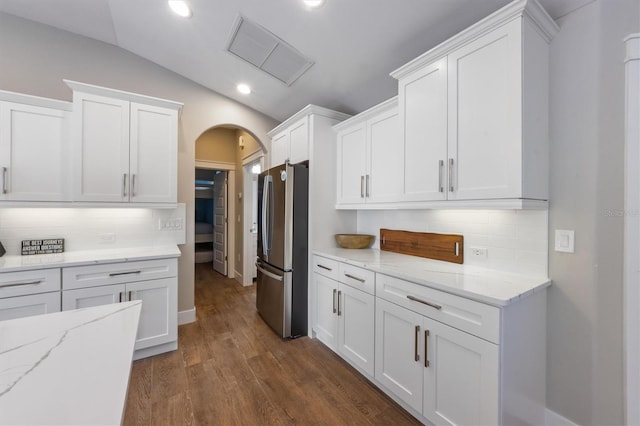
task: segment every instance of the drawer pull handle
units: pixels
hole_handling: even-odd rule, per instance
[[[328,271],[332,271],[332,268],[330,268],[326,266],[319,264],[317,264],[317,267],[324,269]]]
[[[333,313],[335,314],[337,312],[336,307],[336,294],[337,290],[335,289],[333,289]]]
[[[345,276],[349,278],[353,279],[362,283],[365,283],[366,280],[362,278],[357,277],[347,273],[344,273]]]
[[[10,283],[4,284],[0,284],[0,288],[5,288],[22,286],[33,285],[41,284],[43,280],[35,280],[37,281],[21,282]]]
[[[420,360],[418,348],[418,343],[420,330],[420,326],[416,324],[415,328],[414,339],[414,359],[417,363]]]
[[[109,277],[121,276],[122,275],[140,274],[143,271],[138,270],[136,271],[121,272],[113,273],[109,273]]]
[[[430,334],[429,330],[425,330],[424,351],[425,360],[424,364],[425,368],[428,368],[430,364],[428,358],[428,339]]]
[[[407,299],[420,303],[424,304],[433,308],[440,310],[442,309],[442,306],[437,304],[422,300],[410,295],[406,295]]]

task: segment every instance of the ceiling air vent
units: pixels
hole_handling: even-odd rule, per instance
[[[233,28],[230,39],[227,45],[227,50],[242,59],[255,66],[289,86],[313,65],[313,62],[287,43],[256,23],[250,21],[240,15]]]

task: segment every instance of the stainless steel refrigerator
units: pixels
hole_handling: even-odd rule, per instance
[[[260,174],[258,184],[258,242],[256,306],[259,313],[266,323],[283,338],[307,335],[308,275],[308,168],[305,164],[292,165],[286,164],[268,170]]]

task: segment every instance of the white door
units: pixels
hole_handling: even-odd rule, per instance
[[[309,139],[308,132],[307,117],[306,117],[295,123],[288,129],[289,135],[290,162],[294,164],[309,160]]]
[[[0,299],[0,321],[14,319],[60,311],[60,291],[55,292]]]
[[[366,123],[362,123],[352,128],[345,129],[338,133],[337,140],[337,204],[365,204],[365,196],[366,154]]]
[[[517,19],[503,26],[453,52],[448,56],[449,96],[448,100],[449,122],[448,156],[454,163],[449,172],[453,179],[449,184],[449,199],[485,199],[522,197],[520,183],[522,179],[520,171],[522,164],[522,101],[521,24]]]
[[[374,296],[344,284],[340,284],[338,298],[338,352],[345,358],[371,376],[374,376],[374,339],[375,309]]]
[[[74,107],[72,123],[73,140],[74,192],[74,201],[128,202],[130,181],[129,168],[129,102],[100,96],[74,92]]]
[[[399,91],[400,134],[403,139],[405,164],[404,201],[446,200],[447,160],[447,63],[446,58],[413,73],[399,81]]]
[[[1,102],[0,107],[0,180],[1,184],[0,199],[12,200],[63,201],[69,199],[68,129],[69,113],[61,110],[7,102]]]
[[[278,134],[272,139],[270,161],[270,167],[275,167],[283,164],[289,159],[290,145],[290,139],[288,130]]]
[[[174,341],[177,339],[177,292],[176,277],[129,283],[126,284],[127,300],[142,300],[142,305],[135,348],[137,350]]]
[[[423,323],[423,316],[382,299],[378,298],[376,302],[375,329],[375,378],[397,396],[418,412],[422,412],[423,396],[423,375],[421,359],[421,327]]]
[[[389,202],[398,201],[402,195],[404,182],[404,151],[403,144],[398,139],[399,131],[398,112],[394,109],[372,119],[367,122],[368,141],[367,160],[369,167],[365,180],[365,190],[368,202]]]
[[[423,336],[426,340],[425,348],[427,353],[426,358],[429,362],[429,366],[424,368],[424,416],[437,425],[499,425],[499,346],[438,322],[425,318]]]
[[[62,292],[62,308],[64,311],[69,310],[106,305],[122,302],[127,300],[127,295],[125,291],[125,284],[116,284],[112,285],[92,287],[70,290],[66,290]]]
[[[315,318],[313,330],[315,331],[316,337],[331,349],[336,350],[337,340],[337,294],[338,282],[313,272],[312,277],[313,282]]]
[[[130,198],[132,202],[142,202],[173,203],[177,202],[177,111],[175,110],[134,103],[131,103],[130,162]]]
[[[227,219],[227,171],[217,171],[214,177],[214,185],[213,189],[214,199],[214,223],[213,266],[216,271],[223,275],[227,275]]]

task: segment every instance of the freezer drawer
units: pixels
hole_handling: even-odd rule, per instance
[[[279,335],[284,338],[291,337],[291,287],[292,273],[279,270],[259,261],[257,264],[256,299],[256,306],[259,313],[266,323]]]

